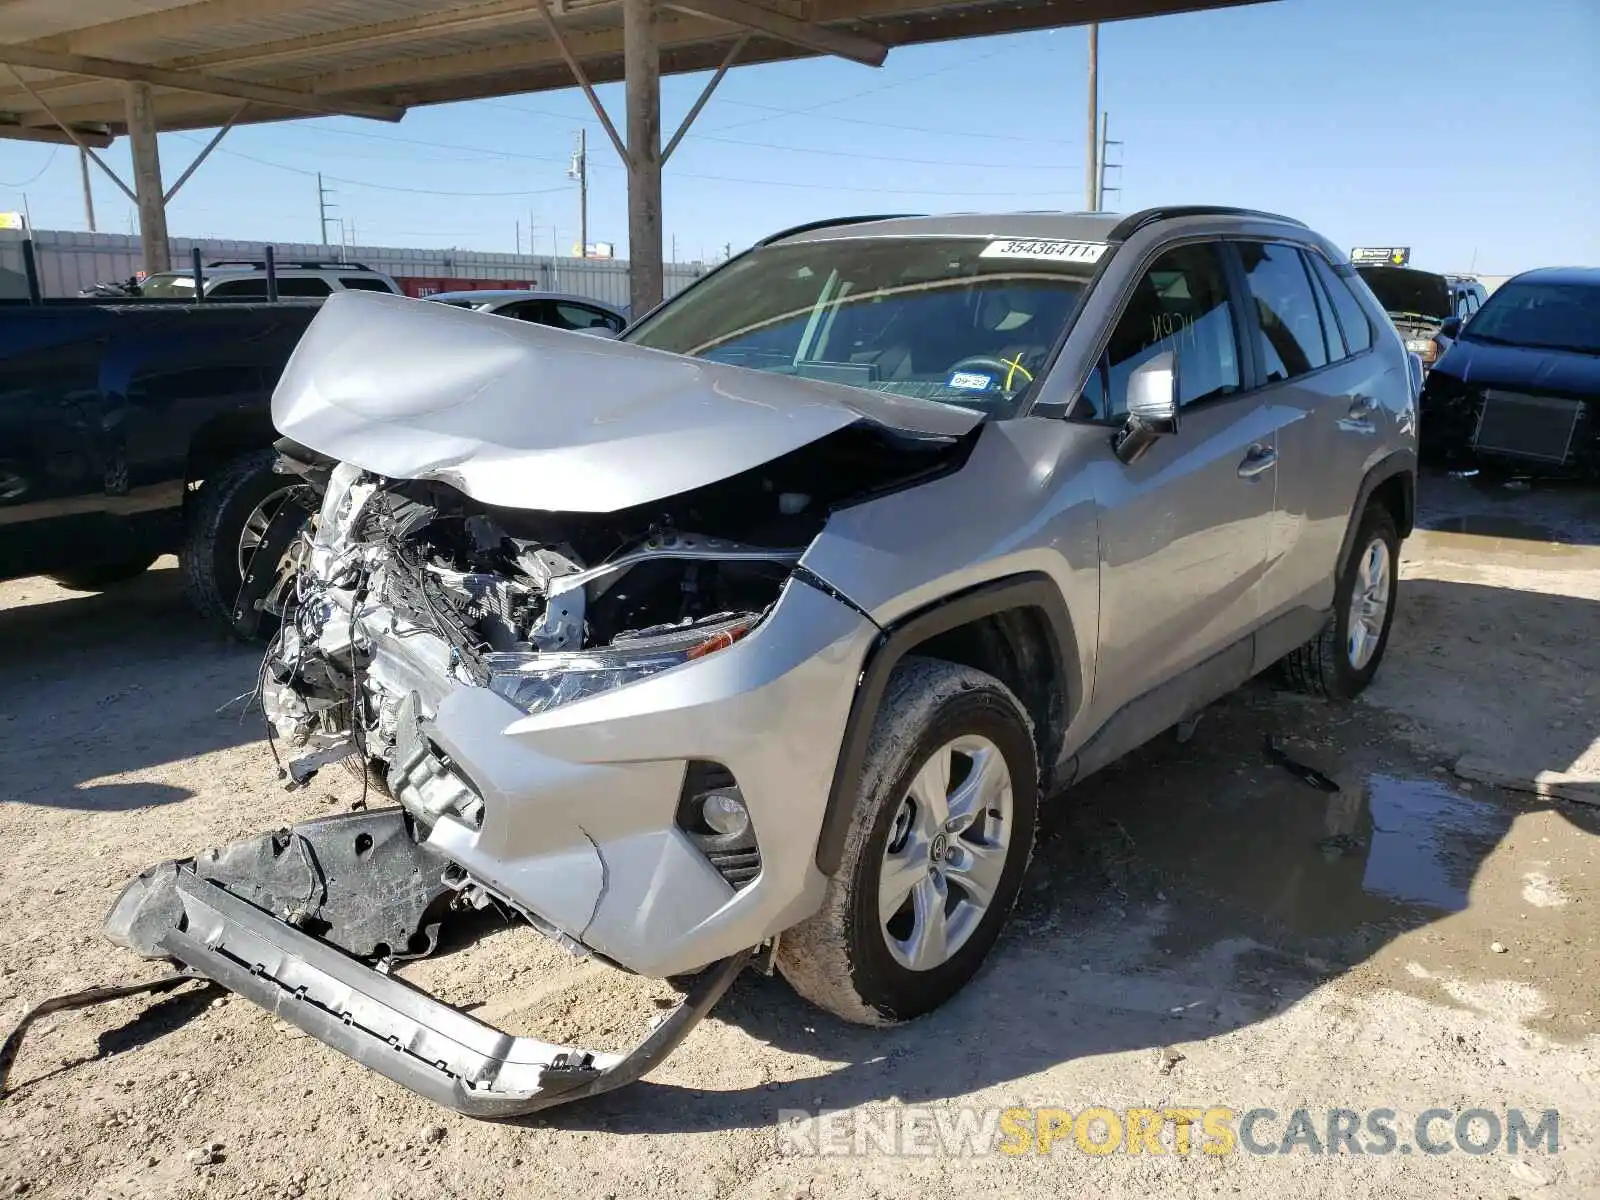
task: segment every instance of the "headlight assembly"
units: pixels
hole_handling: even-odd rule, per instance
[[[531,716],[619,688],[660,672],[709,655],[730,646],[748,634],[759,618],[749,614],[719,618],[657,632],[648,631],[618,639],[607,647],[572,653],[500,652],[482,656],[490,675],[489,688]]]

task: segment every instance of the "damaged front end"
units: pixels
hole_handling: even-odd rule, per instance
[[[409,819],[398,808],[326,818],[149,869],[125,888],[105,922],[108,938],[147,957],[175,959],[188,971],[221,984],[359,1062],[444,1107],[478,1117],[509,1117],[604,1092],[634,1082],[664,1058],[714,1005],[752,955],[739,953],[707,970],[683,1000],[628,1054],[609,1053],[508,1035],[415,989],[392,974],[394,960],[431,951],[443,916],[462,901],[443,864],[416,839]]]
[[[314,821],[152,868],[128,885],[105,924],[109,938],[148,957],[174,959],[436,1102],[473,1115],[510,1115],[593,1094],[638,1078],[681,1040],[755,954],[820,904],[826,882],[813,857],[861,664],[880,631],[870,618],[799,562],[835,508],[951,472],[971,450],[975,418],[909,406],[921,429],[814,402],[816,389],[800,383],[792,422],[772,393],[754,405],[720,379],[695,405],[673,392],[661,404],[777,422],[762,437],[777,453],[751,467],[708,451],[703,469],[672,463],[672,478],[702,481],[665,497],[660,480],[631,480],[617,459],[594,492],[633,501],[616,509],[578,499],[569,511],[507,502],[515,477],[502,446],[487,477],[474,474],[472,454],[401,477],[345,460],[326,473],[320,510],[282,560],[294,568],[279,594],[284,619],[263,663],[260,693],[286,786],[297,789],[328,765],[343,764],[394,805]],[[630,1053],[618,1054],[509,1036],[418,991],[394,976],[395,964],[430,953],[452,915],[490,907],[528,923],[573,953],[656,978],[701,973],[681,1005]],[[369,421],[391,470],[431,437],[396,420]],[[553,358],[646,352],[573,338]],[[591,414],[593,426],[638,453],[625,417]],[[319,452],[349,453],[358,423],[321,437]],[[539,462],[570,481],[575,467],[548,447]],[[649,356],[670,379],[688,360]],[[321,404],[307,421],[331,427],[335,405]],[[471,337],[504,324],[468,317]],[[286,436],[317,443],[275,412]],[[548,498],[549,473],[529,493]]]

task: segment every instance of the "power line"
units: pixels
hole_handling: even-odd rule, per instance
[[[502,191],[463,191],[411,188],[398,185],[381,184],[332,175],[324,175],[316,170],[296,167],[264,159],[238,151],[220,147],[215,152],[307,177],[324,179],[349,186],[403,194],[477,198],[518,197],[566,191],[564,187]],[[197,143],[198,139],[179,134],[174,136]]]
[[[41,168],[32,176],[25,180],[18,182],[0,181],[0,186],[16,188],[26,186],[35,182],[49,169],[61,147],[57,144],[50,147],[50,152]]]
[[[678,172],[677,177],[754,186],[766,186],[828,191],[839,193],[909,196],[926,194],[930,188],[881,188],[848,186],[833,182],[810,182],[754,179],[745,177]],[[350,186],[407,194],[452,197],[506,197],[548,194],[568,191],[565,187],[488,192],[421,189],[372,183],[325,174],[324,179]],[[1012,189],[993,191],[952,191],[938,187],[939,196],[957,198],[1049,197],[1059,194],[1055,190],[1023,192]],[[314,170],[290,166],[219,147],[217,152],[308,177],[316,177],[319,173]]]
[[[436,149],[465,151],[495,158],[548,162],[566,162],[567,157],[474,146],[458,143],[407,138],[361,131],[307,126],[308,131]],[[871,158],[878,162],[1004,170],[1064,170],[1069,168],[1053,165],[1010,162],[975,162],[888,155],[874,153]],[[861,154],[856,150],[843,151],[723,137],[710,133],[701,134],[689,133],[685,139],[829,157],[859,159]],[[596,161],[590,167],[623,170],[623,165],[606,161]],[[577,123],[583,124],[582,119],[574,118]]]

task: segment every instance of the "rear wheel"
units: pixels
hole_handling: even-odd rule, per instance
[[[247,455],[225,464],[206,479],[187,511],[184,543],[180,555],[188,597],[195,608],[237,636],[259,640],[268,639],[276,632],[278,620],[267,613],[251,635],[241,629],[233,615],[244,573],[271,520],[284,503],[293,503],[301,485],[272,469],[277,454],[269,450]]]
[[[1033,848],[1038,807],[1038,769],[1031,727],[1017,699],[1001,682],[982,672],[942,661],[912,658],[899,665],[889,683],[868,747],[840,869],[830,881],[821,911],[780,937],[776,964],[799,994],[848,1021],[880,1025],[921,1015],[943,1004],[973,977],[993,945],[1015,900]]]
[[[1280,664],[1280,675],[1295,690],[1337,699],[1350,699],[1362,692],[1374,677],[1386,649],[1398,597],[1399,539],[1393,519],[1386,508],[1375,504],[1367,508],[1336,590],[1335,610],[1317,636],[1285,657]]]

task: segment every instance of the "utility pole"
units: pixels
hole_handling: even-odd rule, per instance
[[[317,193],[319,213],[319,245],[327,247],[329,243],[327,232],[328,213],[330,209],[336,209],[338,205],[331,205],[327,203],[327,196],[334,191],[324,186],[321,174],[317,172]]]
[[[579,257],[587,257],[587,173],[586,130],[581,128],[577,131],[576,143],[568,173],[569,178],[575,179],[579,184]]]
[[[1098,211],[1098,186],[1099,178],[1097,166],[1098,116],[1097,72],[1098,64],[1098,22],[1089,24],[1088,92],[1085,189],[1086,206],[1089,211]]]
[[[1120,170],[1123,164],[1108,162],[1111,146],[1121,147],[1123,143],[1109,139],[1108,135],[1109,113],[1101,113],[1101,124],[1099,166],[1098,199],[1096,211],[1105,211],[1105,195],[1107,191],[1118,193],[1120,199],[1121,187],[1115,183],[1108,188],[1106,184],[1106,174],[1108,170]]]
[[[82,189],[88,231],[92,233],[97,232],[97,227],[92,195],[88,153],[86,148],[79,146],[79,155]]]

